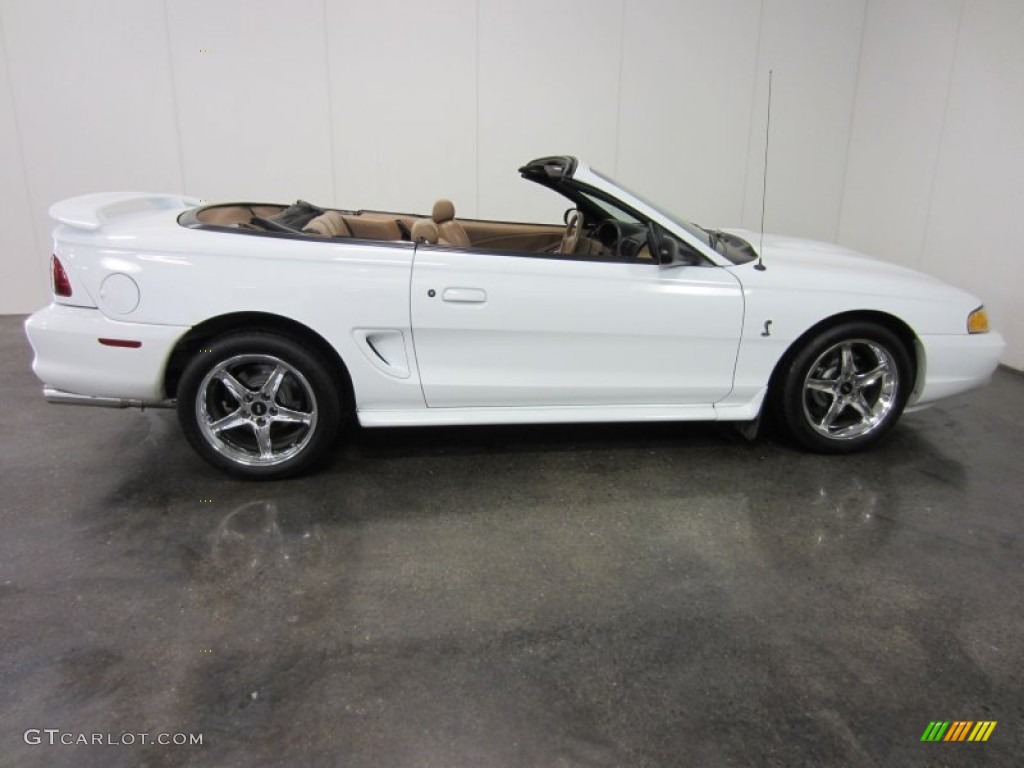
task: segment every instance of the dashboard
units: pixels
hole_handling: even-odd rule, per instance
[[[631,224],[609,218],[601,221],[596,227],[593,233],[594,238],[600,242],[603,247],[614,254],[616,258],[628,260],[635,260],[639,252],[647,242],[648,232],[647,227],[642,224]]]

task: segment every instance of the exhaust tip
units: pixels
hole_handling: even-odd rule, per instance
[[[49,403],[59,405],[75,405],[114,408],[174,408],[175,400],[153,401],[85,395],[63,391],[47,385],[43,389],[44,399]]]

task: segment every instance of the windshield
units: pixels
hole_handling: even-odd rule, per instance
[[[578,194],[596,208],[608,216],[619,221],[631,224],[640,224],[640,220],[625,210],[611,202],[598,197],[590,193],[579,190]]]
[[[693,223],[679,217],[656,204],[605,174],[592,168],[591,172],[639,200],[658,213],[671,221],[710,247],[714,248],[711,235],[703,228]]]

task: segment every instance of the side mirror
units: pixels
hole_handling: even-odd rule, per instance
[[[680,250],[678,242],[672,238],[663,237],[657,251],[659,265],[669,266],[680,263]]]
[[[700,263],[700,258],[690,248],[651,223],[650,224],[648,243],[660,266],[693,265]]]

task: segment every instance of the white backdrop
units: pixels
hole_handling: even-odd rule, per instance
[[[308,200],[322,204],[427,211],[435,197],[452,197],[461,216],[557,219],[560,209],[519,179],[514,169],[534,155],[573,153],[693,220],[709,225],[758,227],[767,70],[776,72],[766,229],[842,243],[940,276],[982,295],[1010,344],[1005,362],[1024,369],[1024,312],[1020,298],[1024,246],[1010,225],[1024,222],[1024,0],[516,0],[365,0],[0,0],[0,312],[27,313],[47,301],[48,205],[62,197],[100,190],[182,191],[205,199]]]

